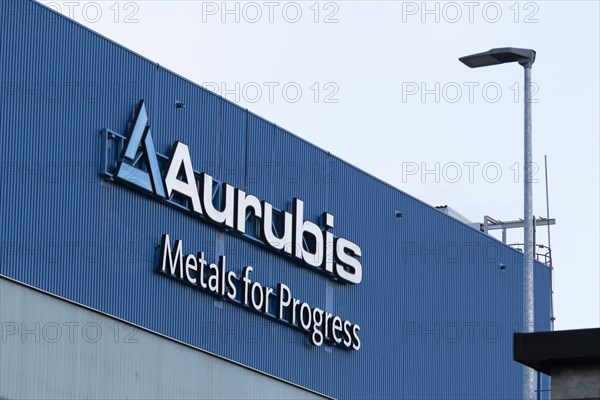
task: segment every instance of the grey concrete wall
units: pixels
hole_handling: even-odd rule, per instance
[[[34,399],[38,398],[85,399],[133,398],[172,399],[237,399],[311,399],[322,398],[316,394],[207,353],[192,348],[93,311],[13,282],[0,277],[0,399]]]
[[[600,400],[600,364],[583,366],[573,367],[556,367],[552,369],[552,400],[579,399],[589,399]]]

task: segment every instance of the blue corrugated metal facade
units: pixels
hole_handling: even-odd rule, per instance
[[[30,0],[1,3],[0,62],[2,89],[0,101],[0,136],[2,140],[1,219],[3,227],[0,273],[316,391],[338,398],[518,398],[521,394],[521,365],[512,361],[512,332],[520,329],[522,309],[522,254],[384,183],[299,138]],[[126,135],[139,99],[145,99],[156,151],[168,155],[175,140],[188,144],[194,168],[246,191],[282,210],[291,210],[291,200],[297,196],[305,202],[305,219],[317,222],[325,210],[336,216],[334,233],[359,244],[362,250],[363,281],[357,285],[343,285],[236,234],[223,230],[122,184],[103,177],[102,130],[107,129]],[[253,280],[274,288],[280,282],[290,286],[293,296],[359,324],[362,346],[359,351],[312,345],[304,333],[154,273],[157,262],[156,249],[163,232],[183,241],[185,252],[205,251],[211,260],[225,253],[229,267],[238,272],[246,265],[254,266]],[[543,265],[535,263],[535,292],[537,330],[550,330],[550,271]],[[175,100],[186,102],[185,110],[175,109]]]

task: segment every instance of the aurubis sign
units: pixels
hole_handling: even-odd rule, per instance
[[[357,284],[362,281],[361,249],[356,243],[341,237],[335,237],[332,231],[334,227],[334,215],[324,212],[321,219],[322,229],[317,223],[304,219],[304,202],[297,198],[292,199],[292,211],[275,211],[273,205],[226,183],[222,183],[220,188],[221,196],[217,196],[218,205],[215,205],[215,182],[211,175],[204,173],[196,173],[192,165],[189,146],[176,140],[164,166],[160,168],[144,101],[140,100],[133,121],[114,174],[117,179],[149,192],[165,200],[184,199],[184,203],[176,203],[182,206],[191,214],[240,234],[252,236],[270,248],[295,259],[311,268],[318,269],[346,283]],[[256,235],[248,230],[250,218],[254,218],[253,223],[261,228]],[[145,167],[136,166],[141,160],[145,161]]]

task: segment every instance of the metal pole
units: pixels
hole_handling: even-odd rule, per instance
[[[547,215],[547,219],[549,219],[549,201],[548,182],[547,161],[547,157],[545,154],[544,158],[545,168],[545,181],[546,197]],[[552,269],[551,245],[550,234],[550,227],[549,224],[547,229],[548,243],[550,268]]]
[[[524,255],[523,268],[523,332],[534,332],[533,265],[533,221],[532,180],[533,176],[532,159],[532,128],[531,105],[531,65],[524,65],[524,225]],[[523,372],[523,399],[534,399],[535,377],[534,369],[525,366]]]
[[[554,291],[553,280],[553,270],[552,251],[551,242],[550,227],[548,226],[547,234],[548,238],[548,251],[550,271],[550,275],[551,297],[550,301],[551,303],[551,330],[554,331],[554,319],[555,321],[553,310],[553,295]],[[549,211],[549,201],[548,180],[547,157],[545,154],[544,158],[545,168],[545,175],[546,197],[547,215],[547,219],[549,219],[550,212]]]

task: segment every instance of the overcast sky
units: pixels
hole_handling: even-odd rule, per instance
[[[527,47],[538,51],[533,71],[533,158],[539,169],[534,187],[534,215],[546,217],[544,154],[548,157],[550,217],[558,220],[551,233],[554,266],[556,330],[600,326],[599,193],[599,48],[599,2],[593,1],[478,2],[425,2],[375,1],[291,2],[111,1],[42,2],[177,73],[212,90],[431,205],[448,205],[469,219],[481,223],[485,214],[504,221],[523,217],[522,161],[523,157],[523,69],[515,64],[470,70],[457,60],[460,56],[500,47]],[[508,243],[523,242],[522,229],[509,232]],[[538,228],[538,242],[548,245],[546,228]]]

